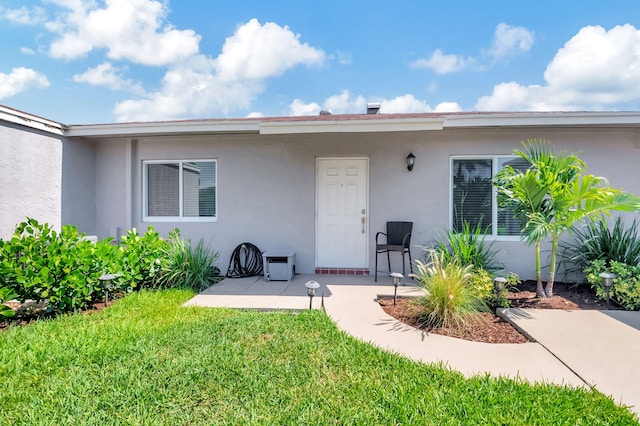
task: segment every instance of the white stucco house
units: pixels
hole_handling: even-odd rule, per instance
[[[421,256],[420,246],[432,242],[438,233],[467,219],[483,217],[506,268],[527,279],[534,276],[533,250],[521,242],[508,217],[499,213],[489,179],[504,164],[514,159],[512,153],[526,139],[543,139],[552,142],[556,149],[579,153],[591,173],[607,177],[612,186],[640,195],[640,112],[479,113],[453,113],[330,115],[295,117],[224,119],[82,125],[65,125],[0,106],[0,238],[8,238],[17,224],[28,216],[57,226],[70,223],[89,235],[118,237],[133,226],[143,231],[150,225],[164,235],[177,226],[185,237],[204,240],[220,253],[220,268],[224,270],[234,247],[243,242],[251,242],[263,250],[295,250],[297,273],[373,273],[375,233],[384,230],[386,221],[400,220],[413,222],[412,249],[414,258]],[[406,159],[409,153],[415,154],[415,166],[409,172]]]

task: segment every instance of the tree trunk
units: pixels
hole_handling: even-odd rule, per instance
[[[559,242],[559,235],[553,235],[552,242],[550,258],[549,273],[548,280],[546,285],[545,290],[546,297],[553,297],[553,289],[555,276],[556,264],[556,257],[557,249]]]
[[[535,249],[536,279],[537,283],[536,290],[536,297],[541,298],[545,298],[545,291],[543,287],[541,275],[540,247],[540,243],[535,243]]]

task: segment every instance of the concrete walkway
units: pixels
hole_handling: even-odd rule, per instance
[[[484,374],[525,380],[532,383],[541,382],[573,386],[594,386],[601,392],[612,397],[617,402],[631,407],[632,411],[640,414],[640,312],[532,310],[512,309],[501,310],[500,314],[536,341],[522,344],[494,344],[473,342],[424,332],[404,324],[387,315],[376,301],[378,295],[393,295],[393,288],[388,277],[380,277],[377,284],[368,276],[297,275],[291,282],[265,281],[260,277],[237,279],[227,279],[191,299],[184,306],[200,306],[266,310],[283,309],[300,310],[309,308],[309,298],[306,294],[305,281],[314,280],[321,284],[313,301],[314,310],[323,307],[338,327],[358,339],[418,361],[440,364],[469,376]],[[410,285],[398,287],[398,295],[416,295],[422,290]]]

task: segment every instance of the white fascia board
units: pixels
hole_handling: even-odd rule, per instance
[[[484,114],[460,116],[448,116],[445,123],[444,128],[503,127],[551,126],[552,127],[581,126],[579,127],[592,126],[640,125],[640,113],[634,112],[581,112],[577,113],[567,112],[559,113],[542,113]]]
[[[35,116],[23,112],[0,106],[0,120],[5,121],[54,134],[57,135],[65,135],[66,131],[65,127],[61,124]]]
[[[373,119],[363,120],[334,120],[312,121],[265,121],[260,124],[260,134],[268,135],[287,134],[322,133],[345,133],[356,132],[360,133],[371,132],[392,132],[413,131],[442,130],[443,126],[443,119],[439,118],[420,119],[413,118],[411,119],[383,119],[377,120]]]
[[[240,121],[231,121],[195,121],[171,122],[127,123],[89,125],[73,125],[68,127],[67,136],[72,137],[99,137],[122,136],[167,135],[175,134],[220,133],[258,133],[259,129],[259,121],[255,120],[248,121],[244,120]]]

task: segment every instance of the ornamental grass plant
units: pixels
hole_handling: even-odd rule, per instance
[[[205,245],[203,240],[201,239],[193,246],[190,239],[183,239],[177,230],[171,232],[169,238],[169,243],[163,252],[161,271],[158,277],[157,281],[160,287],[166,288],[173,287],[184,287],[192,290],[196,292],[200,292],[216,282],[220,278],[213,273],[213,267],[220,254]]]
[[[588,220],[579,226],[575,226],[572,230],[573,237],[571,241],[562,244],[563,260],[581,269],[586,268],[593,260],[604,260],[608,266],[613,261],[630,265],[640,265],[640,233],[638,222],[636,218],[627,226],[619,215],[611,227],[604,217]]]
[[[468,221],[464,223],[461,233],[453,229],[446,230],[442,236],[438,238],[433,248],[440,253],[441,260],[445,262],[449,262],[456,259],[463,265],[471,265],[476,268],[483,269],[489,271],[495,271],[501,269],[501,265],[496,262],[496,256],[497,252],[493,246],[493,242],[486,241],[486,235],[479,223],[476,227],[472,229]]]
[[[449,258],[442,252],[435,250],[429,250],[429,263],[418,260],[417,265],[418,273],[413,275],[426,290],[426,295],[417,298],[415,304],[422,325],[432,327],[460,328],[464,326],[470,314],[487,310],[487,305],[474,289],[472,283],[472,277],[473,265],[463,265],[457,257]]]

